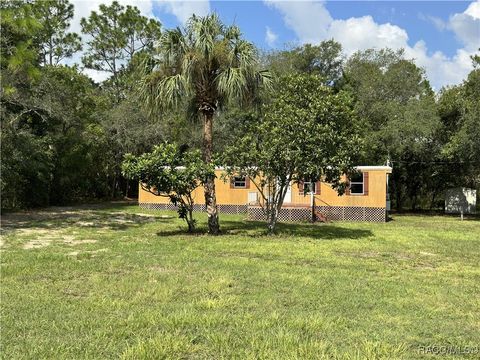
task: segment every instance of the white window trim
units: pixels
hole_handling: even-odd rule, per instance
[[[365,185],[365,177],[363,171],[362,174],[362,182],[350,182],[350,187],[349,185],[350,191],[350,195],[355,196],[360,196],[364,195]],[[351,189],[351,185],[354,184],[362,184],[362,192],[360,193],[352,193]]]
[[[245,177],[239,176],[235,176],[233,180],[233,188],[236,189],[246,189],[247,187],[247,178]],[[236,184],[237,182],[236,178],[241,178],[245,179],[242,181],[237,181],[239,182],[244,182],[244,185],[242,186],[237,186]]]
[[[303,184],[304,194],[307,195],[316,194],[317,190],[317,184],[316,182],[312,182],[306,181],[308,182],[303,182]],[[308,185],[308,191],[305,191],[307,188],[306,184],[309,184],[312,183],[313,185],[313,192],[310,191],[310,186]]]

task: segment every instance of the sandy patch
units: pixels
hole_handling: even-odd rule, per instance
[[[74,225],[85,226],[93,226],[96,224],[92,221],[78,221],[74,223],[76,224]]]
[[[423,251],[419,252],[420,255],[429,256],[436,256],[437,254],[426,252],[421,252]]]
[[[49,229],[37,228],[19,228],[21,229],[16,229],[16,232],[18,232],[22,235],[50,236],[59,234],[62,232],[58,230]]]
[[[123,218],[113,218],[115,219],[110,219],[107,221],[112,222],[119,224],[132,224],[136,222],[134,221],[129,219]]]
[[[32,229],[23,229],[22,234],[33,234],[37,235],[35,239],[30,240],[23,245],[23,249],[28,249],[26,250],[41,248],[48,246],[54,243],[62,243],[71,246],[93,243],[97,243],[97,240],[91,239],[76,240],[76,237],[73,235],[61,235],[59,231],[46,230],[42,229],[36,231]]]
[[[100,249],[88,251],[86,252],[93,254],[104,252],[106,252],[110,250],[107,248],[102,248]]]
[[[27,250],[40,248],[48,246],[52,243],[52,240],[50,239],[38,239],[36,240],[32,240],[23,245],[23,249],[27,249]]]
[[[85,244],[95,243],[98,241],[93,239],[75,240],[75,238],[71,236],[65,236],[62,242],[70,246],[73,246]],[[67,237],[67,239],[65,238]]]

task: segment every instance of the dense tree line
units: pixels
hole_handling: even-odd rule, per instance
[[[145,54],[152,50],[154,41],[162,30],[158,22],[141,16],[137,8],[122,6],[115,2],[108,6],[103,5],[87,19],[82,19],[82,35],[66,32],[74,15],[73,6],[66,0],[50,0],[33,2],[19,1],[1,2],[1,44],[2,60],[1,64],[2,86],[1,106],[2,118],[1,128],[2,154],[1,171],[2,209],[31,207],[100,198],[113,198],[136,193],[136,185],[129,189],[130,184],[120,176],[120,164],[125,153],[142,153],[172,134],[166,124],[150,121],[135,95],[136,83]],[[89,69],[106,71],[112,76],[99,85],[81,72],[79,66],[63,66],[61,61],[69,58],[83,48],[82,66]]]
[[[362,140],[349,156],[360,165],[393,164],[390,191],[393,206],[399,209],[440,208],[445,188],[457,186],[479,187],[480,176],[480,56],[472,57],[474,68],[462,84],[445,88],[436,93],[432,90],[424,71],[402,52],[386,49],[361,51],[347,58],[343,53],[341,45],[333,40],[263,53],[242,38],[240,30],[236,26],[225,27],[215,15],[191,21],[185,29],[163,29],[159,22],[142,16],[137,8],[118,4],[102,5],[81,22],[81,34],[68,32],[75,10],[68,0],[23,1],[1,2],[1,167],[1,209],[25,208],[97,199],[135,196],[138,186],[121,175],[121,164],[125,154],[139,155],[166,141],[187,145],[192,149],[205,149],[204,139],[207,134],[207,153],[203,152],[204,160],[232,150],[231,145],[249,136],[249,131],[259,124],[269,106],[281,93],[276,86],[287,78],[298,85],[313,83],[309,80],[297,82],[295,78],[317,79],[328,89],[329,96],[340,96],[356,114],[350,120]],[[108,79],[98,84],[82,73],[81,68],[107,72]],[[82,50],[81,65],[63,65],[74,56],[79,57]],[[202,25],[202,33],[212,37],[194,38]],[[204,78],[206,68],[214,78]],[[272,86],[261,86],[270,80]]]

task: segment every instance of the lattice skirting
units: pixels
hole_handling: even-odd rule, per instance
[[[366,221],[369,222],[386,222],[386,208],[356,207],[330,206],[316,206],[316,210],[326,216],[328,220]],[[247,214],[248,220],[265,220],[265,215],[260,207],[241,205],[218,205],[218,209],[220,213],[233,214]],[[310,208],[287,208],[281,208],[278,220],[288,222],[311,221],[311,212]],[[146,209],[163,210],[176,210],[177,208],[171,203],[164,204],[158,203],[139,203],[140,208]],[[194,211],[206,211],[205,204],[194,204]]]
[[[220,213],[233,214],[247,214],[247,205],[218,205],[218,209]],[[163,210],[177,210],[177,207],[170,203],[163,204],[161,203],[139,203],[140,208],[144,209]],[[194,211],[206,211],[206,208],[204,204],[194,204]]]
[[[366,221],[369,222],[386,222],[386,208],[354,207],[330,206],[316,206],[316,210],[326,216],[328,220]],[[290,222],[303,221],[311,221],[311,208],[282,208],[278,217],[279,221],[286,221]],[[265,215],[260,207],[248,207],[248,220],[265,220]]]
[[[312,215],[310,208],[282,208],[278,216],[278,221],[292,222],[307,221],[311,221]],[[259,220],[264,221],[266,218],[261,207],[248,207],[248,220]]]
[[[386,208],[374,207],[352,207],[330,206],[316,206],[316,210],[323,214],[330,220],[339,220],[356,221],[379,222],[385,222],[387,217],[386,214]]]

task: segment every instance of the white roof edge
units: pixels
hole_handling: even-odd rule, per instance
[[[379,165],[380,166],[355,166],[355,169],[360,170],[370,170],[374,171],[375,170],[392,171],[392,167]],[[215,167],[215,170],[225,170],[225,167]]]
[[[360,170],[367,170],[376,171],[374,170],[381,171],[392,171],[392,167],[388,166],[356,166],[355,169]],[[225,167],[218,166],[214,168],[216,169],[214,170],[225,170]],[[178,166],[177,169],[185,169],[185,167],[183,166]]]
[[[356,166],[355,168],[358,170],[369,170],[373,171],[377,170],[382,171],[392,171],[392,167],[388,166]]]

